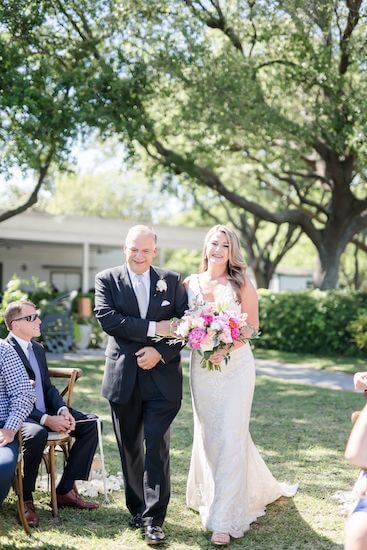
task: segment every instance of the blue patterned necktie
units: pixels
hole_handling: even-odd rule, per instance
[[[32,369],[35,375],[35,381],[36,403],[36,408],[42,412],[46,412],[46,408],[44,398],[43,388],[42,383],[42,379],[38,363],[34,353],[33,347],[30,341],[28,345],[29,358],[29,362]]]

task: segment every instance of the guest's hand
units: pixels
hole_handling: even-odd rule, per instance
[[[70,430],[73,431],[75,430],[75,420],[67,408],[65,408],[60,411],[60,415],[61,415],[70,422]]]
[[[71,424],[69,420],[62,415],[61,414],[59,415],[48,415],[44,423],[44,425],[50,429],[51,431],[65,433],[69,433],[72,431],[71,428]]]
[[[153,347],[148,346],[143,348],[136,352],[138,366],[144,370],[149,370],[153,368],[158,364],[161,359],[160,353]]]
[[[359,391],[363,391],[367,390],[367,372],[359,372],[355,374],[353,378],[355,390]]]
[[[3,428],[1,429],[0,430],[0,447],[4,447],[5,446],[13,441],[16,433],[16,431],[8,429]]]

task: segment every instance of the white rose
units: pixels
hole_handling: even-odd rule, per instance
[[[192,328],[204,328],[205,326],[205,321],[202,317],[192,318],[191,324]]]
[[[163,292],[167,291],[167,284],[165,280],[163,279],[159,279],[157,282],[156,287],[156,291],[159,292]]]
[[[175,331],[177,335],[182,337],[184,338],[188,335],[190,328],[189,322],[187,321],[182,321],[177,327],[176,331]]]

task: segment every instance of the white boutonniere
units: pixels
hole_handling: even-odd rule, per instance
[[[166,292],[168,287],[167,288],[167,283],[164,278],[160,279],[159,279],[156,284],[156,293],[160,292]]]

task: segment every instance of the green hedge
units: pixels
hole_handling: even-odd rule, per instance
[[[367,293],[340,290],[320,291],[316,290],[296,292],[272,292],[260,289],[260,318],[261,336],[256,342],[256,346],[261,348],[308,353],[336,354],[352,354],[365,353],[366,351],[357,346],[355,323],[356,319],[361,318],[361,314],[367,311]]]

